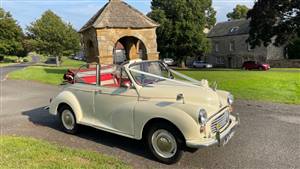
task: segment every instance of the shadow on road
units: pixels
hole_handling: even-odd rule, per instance
[[[120,136],[106,132],[89,127],[85,126],[81,126],[79,132],[76,136],[107,146],[111,147],[115,147],[134,154],[153,160],[152,156],[146,150],[145,146],[142,141],[135,140],[128,138]],[[31,110],[23,112],[21,114],[29,117],[29,121],[35,124],[35,125],[39,125],[51,128],[59,131],[63,131],[59,120],[56,116],[53,116],[48,113],[48,110],[44,110],[43,108],[39,108]]]

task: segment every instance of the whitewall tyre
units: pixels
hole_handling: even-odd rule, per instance
[[[63,106],[59,111],[61,124],[63,128],[66,133],[73,134],[77,133],[78,129],[78,124],[76,122],[76,118],[74,114],[72,109],[68,106]]]
[[[183,152],[182,149],[182,140],[179,135],[175,128],[170,125],[162,124],[157,124],[151,128],[150,129],[147,136],[147,144],[150,151],[155,158],[159,161],[166,164],[171,164],[175,163],[180,160],[181,157]]]

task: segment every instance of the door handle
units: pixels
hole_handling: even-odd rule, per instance
[[[102,92],[102,90],[96,90],[95,93],[97,94],[101,94]]]

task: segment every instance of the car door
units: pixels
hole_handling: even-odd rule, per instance
[[[82,119],[79,120],[81,120],[80,123],[93,124],[93,118],[94,108],[93,110],[94,105],[93,101],[95,88],[95,85],[91,85],[82,83],[77,83],[73,85],[71,89],[76,97],[79,103],[83,113],[82,115]]]
[[[134,115],[134,108],[137,103],[138,99],[138,95],[135,88],[131,87],[121,86],[123,85],[117,86],[102,86],[97,87],[94,97],[94,105],[95,109],[94,116],[97,126],[98,126],[107,130],[115,132],[122,134],[130,135],[134,136],[134,125],[133,121]],[[131,84],[131,82],[129,82],[129,78],[127,78],[127,82]],[[121,81],[120,79],[120,83],[122,83]]]

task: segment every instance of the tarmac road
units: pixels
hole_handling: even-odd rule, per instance
[[[34,63],[38,63],[40,60],[41,59],[37,56],[32,56],[32,62],[28,63],[24,63],[11,65],[10,66],[0,67],[0,81],[2,81],[6,80],[7,76],[8,73],[14,71],[21,69],[22,69],[33,64]]]
[[[83,127],[81,133],[75,136],[63,133],[56,118],[49,115],[47,111],[42,108],[49,103],[49,98],[54,96],[60,91],[61,87],[40,84],[33,82],[11,80],[1,81],[1,99],[0,126],[2,135],[14,135],[29,136],[45,140],[65,146],[81,149],[85,149],[95,151],[114,156],[122,160],[136,168],[181,168],[232,169],[293,169],[300,168],[300,106],[292,105],[265,103],[250,101],[237,100],[235,104],[235,112],[240,112],[241,125],[237,130],[236,134],[225,147],[219,147],[215,146],[201,149],[194,153],[186,152],[180,162],[176,164],[168,166],[157,162],[145,151],[144,145],[140,142],[111,134],[87,127]]]

